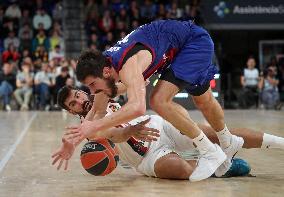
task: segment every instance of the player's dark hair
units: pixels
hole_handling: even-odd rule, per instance
[[[103,74],[103,68],[107,66],[110,66],[107,59],[102,53],[103,52],[91,50],[86,50],[88,51],[85,51],[80,55],[76,69],[76,75],[78,80],[82,82],[83,81],[85,80],[87,76],[99,77],[102,78]]]
[[[64,104],[64,103],[69,95],[70,95],[71,91],[72,90],[76,90],[76,88],[71,86],[66,86],[66,85],[64,86],[60,89],[59,90],[57,96],[57,104],[62,108],[66,110],[69,110],[69,107]]]

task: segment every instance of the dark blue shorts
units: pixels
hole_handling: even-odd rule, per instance
[[[187,82],[176,77],[175,76],[173,71],[170,66],[169,68],[165,69],[160,77],[160,80],[163,80],[171,83],[175,85],[180,89],[178,90],[186,90],[190,95],[195,96],[199,96],[203,94],[208,90],[210,86],[210,82],[206,83],[202,85],[191,84]]]
[[[212,62],[214,51],[214,44],[210,36],[207,31],[202,28],[198,26],[193,24],[190,31],[190,35],[185,43],[175,58],[170,66],[176,78],[180,79],[187,82],[192,85],[197,85],[199,86],[207,84],[213,79],[215,74],[219,72],[216,66],[212,64]]]

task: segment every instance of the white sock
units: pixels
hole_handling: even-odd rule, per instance
[[[263,139],[263,140],[261,148],[266,148],[264,149],[273,148],[284,149],[284,138],[272,135],[265,133],[264,132]]]
[[[192,139],[198,150],[199,150],[200,154],[203,154],[209,151],[210,150],[214,151],[216,149],[213,143],[209,140],[205,134],[201,131],[200,135],[193,139]]]
[[[228,147],[231,143],[232,134],[230,132],[226,125],[225,125],[224,129],[218,132],[216,132],[218,138],[220,143],[221,148],[224,149]]]

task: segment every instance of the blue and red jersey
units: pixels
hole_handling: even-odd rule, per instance
[[[144,79],[151,77],[155,73],[160,73],[170,65],[176,77],[192,84],[203,84],[214,78],[214,74],[217,73],[217,68],[212,63],[212,58],[214,51],[214,45],[208,33],[202,28],[196,25],[191,21],[163,20],[159,20],[145,25],[141,26],[116,43],[113,47],[103,52],[103,53],[110,61],[114,69],[115,69],[118,74],[124,63],[124,59],[129,51],[138,44],[144,45],[152,54],[152,62],[143,73]]]
[[[112,65],[118,73],[122,67],[122,63],[128,51],[132,49],[138,42],[146,46],[151,51],[152,57],[152,62],[143,74],[145,79],[149,78],[151,75],[157,71],[160,71],[167,66],[173,59],[180,49],[184,44],[190,35],[190,27],[192,23],[191,21],[160,20],[141,26],[133,31],[120,41],[119,41],[112,47],[104,52],[104,55],[110,58]]]

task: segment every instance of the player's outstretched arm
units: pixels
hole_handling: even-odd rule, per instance
[[[135,125],[130,125],[126,127],[115,127],[102,131],[98,131],[88,139],[102,138],[106,138],[111,140],[116,143],[124,142],[128,140],[130,137],[134,137],[139,140],[142,140],[150,142],[151,141],[156,141],[159,136],[159,130],[152,128],[146,126],[146,125],[150,120],[150,118],[147,119]],[[77,144],[81,142],[84,138],[84,137],[80,132],[76,131],[68,131],[64,134],[66,135],[68,140],[72,140],[73,141]]]
[[[97,132],[97,137],[101,137],[110,139],[111,140],[115,143],[119,143],[127,141],[130,137],[134,137],[139,140],[147,141],[148,142],[153,141],[157,141],[157,137],[159,137],[159,130],[145,126],[150,120],[150,118],[147,119],[135,125],[130,125],[124,128],[120,127],[121,128],[112,128],[101,132]]]
[[[80,143],[74,144],[69,138],[68,140],[68,136],[64,135],[62,138],[62,143],[59,149],[58,149],[54,152],[52,156],[53,160],[52,165],[57,165],[57,170],[60,170],[61,167],[64,163],[64,170],[67,170],[68,166],[69,160],[72,156],[75,150],[75,147]]]

